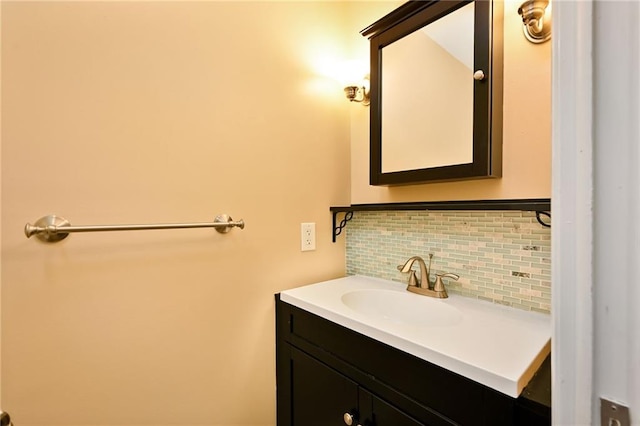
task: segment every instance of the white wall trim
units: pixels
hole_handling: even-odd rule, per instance
[[[554,425],[591,425],[591,415],[593,364],[593,324],[592,285],[593,281],[592,242],[593,171],[592,86],[592,35],[593,1],[556,1],[553,6],[554,22],[552,53],[552,208],[553,216],[552,239],[552,313],[553,321],[552,344],[552,416]]]
[[[640,333],[640,317],[638,313],[640,272],[639,230],[640,181],[638,170],[640,132],[638,124],[640,113],[640,32],[638,25],[640,18],[640,4],[636,1],[595,1],[593,12],[593,60],[594,185],[594,232],[593,237],[594,287],[594,365],[592,414],[595,421],[599,419],[599,398],[604,397],[630,407],[632,424],[640,425],[640,347],[638,337]]]

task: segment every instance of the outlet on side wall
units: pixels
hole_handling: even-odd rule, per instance
[[[315,223],[301,223],[301,251],[312,251],[316,249]]]

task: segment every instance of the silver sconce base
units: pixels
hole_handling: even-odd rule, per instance
[[[347,98],[350,102],[358,102],[363,104],[363,106],[368,106],[370,103],[370,99],[369,90],[364,86],[358,87],[360,86],[348,86],[344,88],[345,94]]]
[[[523,23],[523,32],[526,39],[533,43],[539,44],[548,41],[551,37],[551,23],[550,16],[545,16],[546,9],[549,3],[549,0],[527,0],[519,7],[518,12],[522,17]]]

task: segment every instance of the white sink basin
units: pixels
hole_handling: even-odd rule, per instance
[[[432,298],[411,293],[401,293],[396,291],[375,289],[366,289],[348,292],[342,295],[341,300],[349,308],[361,314],[375,318],[382,318],[388,321],[409,326],[429,327],[440,326],[450,326],[462,322],[462,314],[459,309],[447,304],[445,300]]]
[[[446,299],[437,299],[407,292],[406,284],[361,276],[349,276],[280,292],[281,300],[408,353],[516,398],[550,351],[551,324],[549,315],[515,309],[452,294]]]

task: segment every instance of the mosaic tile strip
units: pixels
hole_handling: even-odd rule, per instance
[[[357,211],[346,228],[346,252],[347,274],[372,276],[406,283],[407,277],[397,270],[397,265],[401,265],[411,256],[419,255],[427,261],[429,253],[433,253],[432,274],[450,272],[460,275],[459,281],[445,280],[448,292],[532,311],[550,313],[551,295],[550,279],[551,271],[551,229],[542,227],[537,221],[533,212],[507,211],[394,211],[361,212]]]

